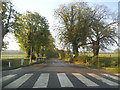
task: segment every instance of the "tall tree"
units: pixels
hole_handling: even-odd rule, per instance
[[[1,42],[2,44],[0,46],[0,51],[3,45],[4,48],[5,43],[3,41],[4,38],[7,33],[10,32],[11,28],[11,22],[15,21],[14,20],[14,15],[18,12],[14,10],[16,9],[13,8],[13,4],[11,2],[1,1],[0,4],[1,4],[0,7],[1,5],[0,16],[1,20],[0,21],[2,21],[1,24],[1,31],[2,35],[1,38]]]
[[[90,9],[87,4],[88,3],[82,2],[79,2],[75,3],[71,3],[67,5],[62,5],[57,9],[55,11],[55,18],[56,16],[59,22],[60,22],[59,25],[60,23],[60,28],[56,28],[58,29],[60,33],[60,37],[61,41],[65,43],[66,44],[68,45],[66,46],[71,46],[72,44],[72,49],[73,53],[75,56],[75,58],[78,54],[78,49],[81,45],[82,46],[86,44],[87,34],[88,36],[88,31],[87,31],[89,28],[89,15],[87,11]]]
[[[35,57],[36,52],[37,54],[38,56],[40,52],[39,50],[42,49],[39,47],[43,47],[47,45],[48,41],[48,37],[50,34],[48,29],[49,27],[47,21],[44,17],[39,15],[37,12],[33,13],[27,11],[25,14],[23,14],[16,16],[16,21],[17,22],[13,23],[13,27],[15,36],[20,44],[20,46],[30,57],[30,62],[31,64],[31,60]]]
[[[88,3],[83,2],[79,2],[77,3],[71,3],[67,5],[62,5],[57,9],[55,11],[55,15],[57,18],[60,24],[58,28],[57,28],[60,33],[60,38],[62,42],[66,46],[72,46],[72,50],[75,57],[78,55],[78,48],[87,46],[91,45],[90,48],[92,48],[94,56],[95,56],[99,54],[99,50],[102,49],[102,50],[107,48],[108,45],[113,44],[118,42],[115,40],[115,36],[117,36],[116,32],[117,20],[115,16],[118,16],[114,14],[113,13],[108,11],[107,7],[102,5],[96,5],[95,7],[91,7],[86,4]]]
[[[98,55],[99,53],[100,48],[102,50],[107,49],[107,46],[111,44],[112,45],[114,45],[115,42],[117,45],[117,40],[116,42],[115,38],[117,35],[117,29],[116,31],[117,24],[117,20],[115,16],[117,16],[116,14],[113,19],[113,15],[114,15],[113,13],[109,11],[107,7],[103,5],[96,5],[92,11],[91,16],[91,20],[92,22],[90,28],[92,29],[90,29],[87,42],[89,42],[90,45],[91,43],[91,49],[92,47],[94,56]]]

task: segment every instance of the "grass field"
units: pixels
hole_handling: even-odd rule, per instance
[[[5,54],[1,56],[2,58],[2,70],[5,70],[17,68],[30,65],[29,63],[29,59],[26,59],[26,55],[24,54],[15,54],[11,55],[13,54],[9,54],[5,55]],[[113,54],[110,53],[106,54],[107,53],[103,54],[104,53],[100,54],[99,53],[99,58],[101,58],[101,60],[105,60],[104,64],[105,63],[108,63],[109,60],[113,62],[114,65],[114,61],[118,61],[118,54],[111,53]],[[115,72],[119,71],[117,69],[119,68],[112,66],[112,63],[111,66],[107,67],[101,67],[104,69],[108,71]],[[82,55],[92,56],[94,54],[90,53],[86,53]],[[21,59],[24,59],[25,60],[24,65],[21,65]],[[10,60],[12,66],[11,67],[11,68],[8,67],[9,63]]]
[[[40,62],[36,62],[32,60],[32,62],[30,65],[29,60],[30,59],[27,59],[25,54],[17,54],[13,53],[15,54],[10,54],[4,55],[6,54],[2,55],[1,54],[2,64],[2,70],[6,70],[15,69],[21,67],[23,67],[35,64],[36,63],[40,63],[44,61],[41,60]],[[24,59],[24,61],[23,65],[21,65],[21,59]],[[9,61],[11,63],[11,67],[9,67]]]
[[[100,52],[99,57],[118,57],[118,53],[101,53]],[[91,53],[84,53],[83,55],[93,56],[93,54]]]
[[[6,70],[15,69],[21,67],[23,67],[35,64],[44,62],[44,60],[39,60],[41,61],[37,62],[34,60],[32,60],[32,63],[29,63],[29,59],[24,59],[24,62],[22,66],[21,63],[21,59],[5,59],[3,60],[2,61],[2,70]],[[9,61],[11,63],[11,67],[9,67]]]
[[[2,60],[2,70],[6,70],[11,69],[20,68],[18,67],[29,65],[29,60],[27,59],[24,60],[24,64],[22,66],[21,63],[21,59],[9,59],[5,60],[6,59]],[[9,61],[11,63],[11,67],[9,69]]]
[[[93,68],[103,69],[104,70],[115,73],[120,73],[120,60],[119,62],[120,57],[118,53],[100,53],[97,59],[91,60],[93,57],[92,58],[93,54],[91,53],[81,53],[78,57],[74,62],[76,64],[77,64],[90,67]],[[65,58],[67,57],[63,58],[63,60],[68,61],[70,60],[70,57]]]
[[[19,58],[20,59],[25,58],[26,55],[3,55],[2,54],[1,59],[18,59]]]

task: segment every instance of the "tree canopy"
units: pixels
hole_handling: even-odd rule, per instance
[[[36,12],[34,13],[27,11],[27,12],[23,14],[19,14],[16,16],[16,20],[13,24],[14,33],[16,38],[20,44],[21,49],[25,51],[27,54],[29,58],[30,56],[30,60],[34,58],[36,57],[34,56],[39,57],[42,53],[42,56],[44,56],[44,52],[45,50],[49,45],[51,41],[50,42],[50,37],[51,35],[48,29],[49,29],[49,26],[47,20],[45,19],[46,18],[40,15]]]
[[[0,43],[0,51],[1,51],[3,47],[5,50],[6,46],[6,44],[9,42],[3,42],[3,40],[5,36],[9,31],[10,33],[11,27],[12,24],[11,24],[14,20],[15,17],[14,17],[17,12],[14,8],[12,3],[11,2],[7,2],[2,0],[1,2],[0,0],[0,19],[1,23],[0,21],[1,27],[1,32],[0,33],[2,33],[2,36],[0,38],[1,38]]]
[[[75,56],[75,58],[78,54],[79,53],[78,50],[80,47],[84,47],[83,48],[87,46],[92,49],[94,56],[99,54],[99,49],[106,49],[108,44],[109,45],[112,44],[112,46],[116,42],[115,37],[117,35],[116,31],[116,27],[117,21],[115,16],[113,19],[113,13],[108,11],[107,7],[102,5],[97,5],[94,7],[89,6],[87,3],[83,2],[74,2],[76,3],[72,3],[65,5],[63,5],[59,6],[59,8],[55,10],[54,16],[57,18],[59,25],[56,29],[58,30],[60,39],[63,44],[64,42],[64,46],[67,47],[71,46],[73,48],[70,48]]]

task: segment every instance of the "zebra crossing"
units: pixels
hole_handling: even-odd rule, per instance
[[[116,76],[105,73],[100,73],[100,75],[98,75],[94,73],[86,73],[86,75],[82,75],[81,73],[71,73],[69,74],[73,76],[71,77],[74,77],[79,81],[82,83],[87,87],[100,87],[99,83],[98,83],[91,79],[85,76],[87,75],[92,78],[96,80],[98,80],[98,82],[102,82],[104,85],[104,83],[110,86],[119,86],[118,82],[119,80],[120,79]],[[35,77],[31,77],[36,73],[27,73],[29,74],[25,74],[21,76],[14,80],[10,83],[5,86],[2,87],[5,88],[18,88],[22,85],[27,83],[25,82],[29,83],[26,81],[32,78],[33,78]],[[35,84],[31,87],[34,88],[47,88],[48,86],[48,85],[50,78],[50,74],[52,73],[40,73],[40,74],[37,78],[36,76],[37,80],[33,83]],[[75,88],[74,83],[73,85],[73,80],[72,80],[68,77],[67,73],[55,73],[58,79],[60,86],[61,87],[71,87]],[[11,74],[13,75],[9,75],[2,77],[2,82],[4,82],[18,75],[16,74]],[[114,79],[112,82],[112,80],[108,79],[109,78]],[[104,77],[108,77],[108,78],[106,78]],[[114,81],[115,80],[116,80],[116,82]]]
[[[90,80],[84,76],[78,73],[71,73],[76,77],[82,82],[86,85],[89,86],[99,86],[99,85]]]
[[[18,79],[9,84],[10,85],[5,86],[5,88],[18,88],[20,86],[32,76],[34,74],[26,74],[24,75]]]
[[[108,74],[103,74],[105,73],[101,74],[111,78],[116,80],[120,80],[117,76],[113,76]]]
[[[68,78],[65,73],[59,73],[57,74],[61,85],[61,87],[74,87],[70,80]]]
[[[107,79],[104,78],[97,75],[95,74],[89,73],[87,74],[97,79],[102,81],[102,82],[112,86],[118,86],[118,83],[116,83]]]
[[[13,74],[15,75],[9,75],[2,78],[1,79],[0,77],[1,81],[5,81],[17,75],[18,74]]]
[[[46,88],[48,83],[49,75],[49,73],[42,73],[36,82],[33,88]]]

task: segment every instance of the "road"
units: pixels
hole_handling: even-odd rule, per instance
[[[118,88],[119,83],[120,79],[117,77],[120,77],[116,74],[111,73],[100,70],[90,68],[83,66],[72,64],[68,63],[64,61],[52,58],[53,59],[46,60],[46,62],[41,64],[35,64],[31,66],[21,68],[13,70],[5,71],[3,71],[2,80],[2,87],[3,89],[12,88]]]

